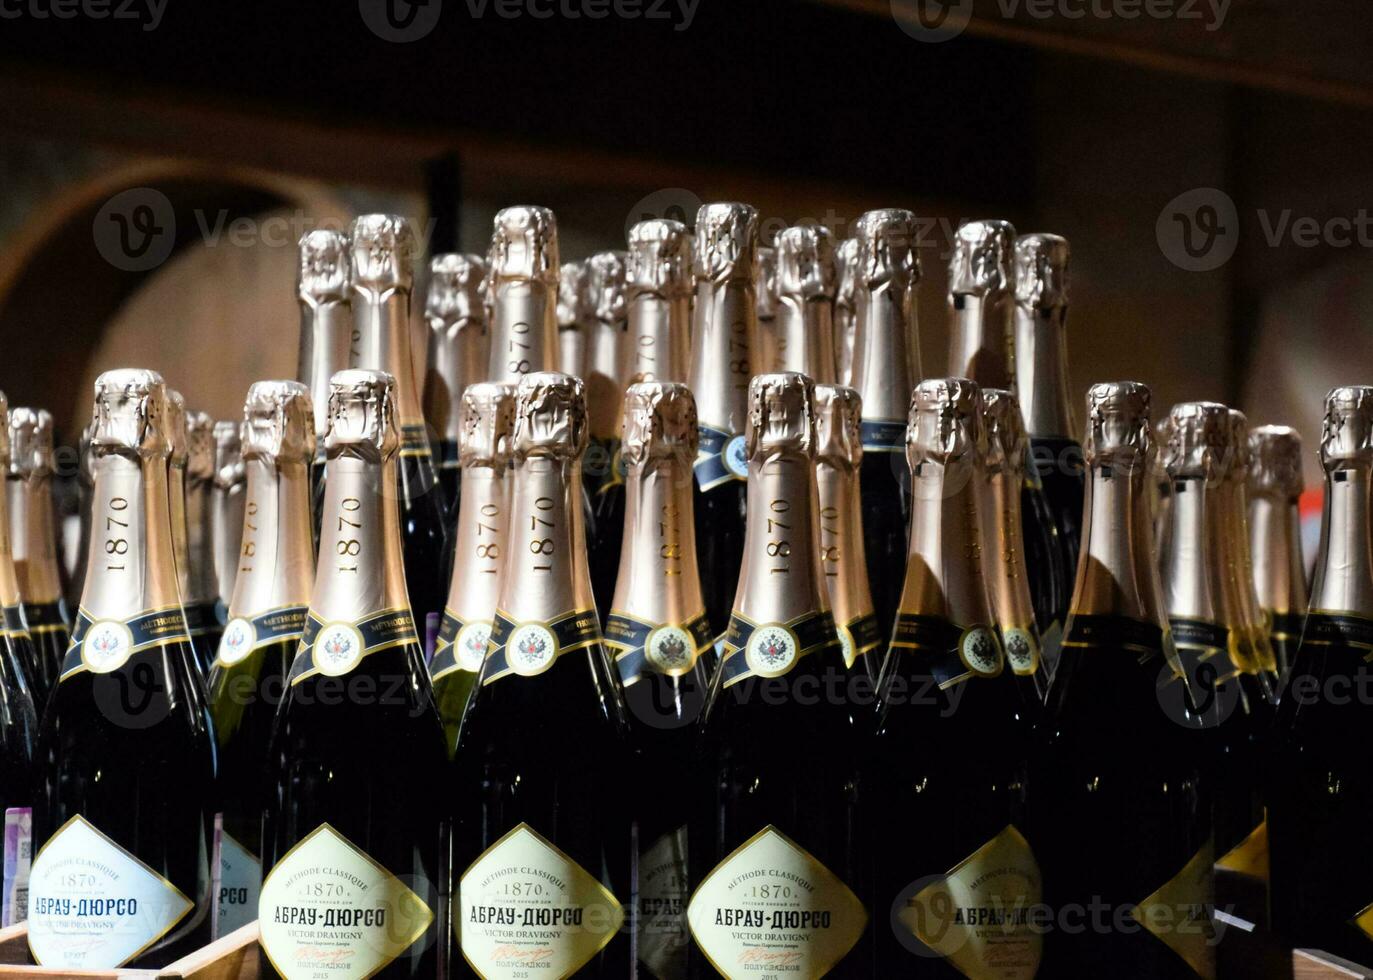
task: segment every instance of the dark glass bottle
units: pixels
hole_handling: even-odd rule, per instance
[[[452,962],[454,976],[513,976],[517,965],[533,959],[551,976],[623,978],[632,974],[634,925],[631,874],[632,839],[626,773],[625,719],[620,687],[606,655],[592,597],[581,512],[581,460],[587,444],[586,403],[582,381],[555,372],[525,375],[517,389],[510,547],[488,651],[462,723],[455,761],[453,868],[456,895],[452,927],[462,951]]]
[[[260,895],[261,975],[295,977],[327,973],[342,961],[355,976],[429,978],[440,975],[442,946],[446,943],[447,860],[442,730],[406,590],[396,470],[401,444],[394,380],[384,372],[351,370],[338,373],[331,383],[326,491],[322,540],[305,631],[288,674],[264,769],[267,787],[262,846],[263,881]]]
[[[1373,815],[1373,781],[1362,750],[1373,727],[1373,672],[1367,657],[1373,646],[1373,529],[1370,525],[1370,490],[1373,486],[1373,387],[1353,386],[1333,389],[1326,398],[1320,454],[1325,473],[1325,500],[1320,548],[1303,636],[1283,686],[1275,729],[1268,802],[1272,910],[1275,928],[1289,946],[1315,948],[1365,964],[1373,959],[1373,853],[1362,842]]]
[[[33,754],[39,726],[30,677],[35,654],[25,626],[10,545],[10,531],[6,494],[0,494],[0,616],[4,617],[0,625],[0,809],[4,812],[5,830],[3,861],[3,879],[0,883],[0,925],[9,926],[24,920],[27,913],[26,897],[32,849]],[[10,449],[8,424],[0,424],[0,468],[8,470]],[[0,422],[8,415],[5,396],[0,392]]]
[[[263,771],[268,761],[269,745],[286,678],[305,628],[314,571],[314,554],[310,516],[310,470],[316,447],[311,399],[303,383],[267,380],[253,384],[245,402],[242,451],[246,482],[235,588],[228,605],[228,618],[209,678],[209,700],[218,746],[220,812],[217,817],[214,856],[215,885],[214,936],[222,936],[256,919],[262,875],[262,816],[268,805]]]
[[[7,478],[13,563],[23,604],[23,619],[33,647],[32,694],[40,716],[55,683],[70,638],[70,622],[62,591],[52,497],[52,462],[53,450],[52,417],[45,409],[13,408],[9,414],[10,459]]]
[[[228,610],[237,576],[242,538],[246,481],[245,470],[241,452],[240,422],[233,420],[217,420],[214,425],[215,454],[212,499],[212,538],[216,584],[219,591],[219,601],[216,606],[217,620],[221,630],[227,622]]]
[[[499,597],[503,566],[510,548],[510,471],[514,417],[514,386],[482,382],[467,386],[459,404],[459,456],[465,490],[454,530],[455,558],[447,601],[430,669],[449,756],[455,754],[461,722],[484,660]]]
[[[889,657],[880,685],[877,730],[861,781],[865,815],[861,834],[883,841],[875,851],[871,910],[877,977],[979,977],[1032,978],[1038,969],[1043,941],[1027,915],[1041,904],[1041,872],[1026,836],[1026,798],[1033,720],[1040,705],[1034,688],[1019,684],[1008,666],[988,602],[992,561],[984,561],[983,546],[987,444],[979,386],[965,378],[921,381],[913,394],[907,440],[913,495],[909,562]],[[884,832],[895,821],[910,827],[940,828],[935,832],[895,834]]]
[[[691,764],[694,738],[706,697],[713,640],[701,591],[691,499],[698,430],[693,396],[683,383],[643,382],[631,386],[626,395],[623,452],[626,463],[626,537],[605,639],[624,690],[635,754],[632,803],[638,839],[638,968],[640,975],[671,980],[684,976],[689,938],[687,930],[686,826],[693,788],[683,774]]]
[[[1049,233],[1018,236],[1014,246],[1015,305],[1014,310],[1014,366],[1016,390],[1030,441],[1030,465],[1026,472],[1041,488],[1034,506],[1046,506],[1048,520],[1056,530],[1067,590],[1062,602],[1069,600],[1080,549],[1085,481],[1082,449],[1069,395],[1066,327],[1069,251],[1067,239]],[[1046,603],[1042,600],[1036,605],[1044,640],[1047,667],[1052,675],[1063,618],[1045,621]],[[1031,591],[1042,596],[1044,587]],[[1027,547],[1026,564],[1032,560]]]
[[[614,587],[624,529],[624,471],[619,449],[624,391],[628,384],[629,345],[626,288],[626,252],[606,251],[594,254],[586,261],[586,305],[591,316],[587,367],[585,379],[590,440],[584,466],[594,510],[593,534],[588,537],[589,560],[596,606],[601,622],[605,622]]]
[[[413,287],[416,241],[409,222],[399,216],[375,214],[357,217],[351,225],[349,286],[358,348],[356,367],[389,373],[395,381],[394,406],[402,441],[395,469],[400,506],[401,543],[409,601],[424,651],[431,652],[442,614],[445,592],[443,574],[447,557],[447,503],[432,456],[430,439],[414,377],[410,340],[410,304]],[[327,536],[333,531],[322,523],[321,534]]]
[[[92,453],[94,457],[93,536],[79,615],[56,688],[44,713],[35,759],[36,779],[33,825],[34,859],[28,892],[29,949],[39,965],[68,970],[161,967],[209,941],[212,903],[209,861],[213,823],[215,760],[212,729],[195,669],[174,566],[167,480],[171,435],[167,388],[158,374],[137,369],[104,372],[96,382]]]
[[[849,721],[848,679],[821,569],[816,496],[813,385],[803,374],[760,374],[751,381],[748,403],[749,503],[744,565],[723,659],[713,678],[704,719],[693,786],[688,845],[691,898],[687,915],[692,936],[688,976],[700,980],[720,974],[735,980],[753,975],[756,963],[785,963],[796,976],[872,977],[865,934],[869,922],[863,903],[863,849],[853,817],[859,741]]]
[[[1050,672],[1033,604],[1022,523],[1023,488],[1029,448],[1019,402],[1009,391],[989,388],[982,390],[983,422],[987,437],[986,474],[987,497],[984,503],[984,527],[983,556],[990,601],[1007,664],[1018,685],[1025,690],[1025,698],[1037,707],[1046,697]],[[1038,723],[1041,712],[1029,708],[1030,721]]]
[[[738,582],[743,553],[748,469],[744,443],[748,386],[754,370],[758,339],[754,286],[758,215],[752,207],[737,203],[704,204],[696,216],[693,265],[697,291],[692,313],[690,386],[696,400],[700,426],[699,451],[695,467],[694,520],[703,531],[697,545],[708,617],[718,638],[726,632]]]
[[[314,429],[317,440],[317,449],[311,468],[311,497],[314,516],[313,531],[318,543],[326,466],[324,441],[328,426],[328,402],[330,381],[336,372],[348,369],[359,355],[360,334],[355,326],[351,308],[350,271],[350,245],[347,232],[331,229],[319,229],[306,233],[298,242],[297,297],[301,313],[297,380],[309,386],[315,414]]]
[[[1298,502],[1304,488],[1302,469],[1303,450],[1300,434],[1287,426],[1257,426],[1250,434],[1251,465],[1248,482],[1248,521],[1256,597],[1265,619],[1280,674],[1286,674],[1297,648],[1309,600],[1308,584],[1302,550]]]
[[[1266,632],[1247,621],[1245,591],[1252,593],[1252,582],[1239,551],[1249,544],[1233,533],[1234,486],[1243,483],[1247,449],[1225,406],[1204,402],[1176,404],[1170,412],[1164,463],[1173,488],[1167,563],[1161,569],[1165,603],[1178,658],[1196,695],[1195,706],[1206,732],[1204,740],[1214,807],[1218,904],[1252,924],[1266,920],[1265,882],[1267,877],[1262,783],[1267,761],[1277,675],[1269,667],[1271,653]]]
[[[862,399],[861,513],[868,575],[883,646],[889,641],[900,596],[905,565],[909,516],[909,473],[903,457],[907,404],[919,372],[912,372],[912,361],[918,359],[914,293],[921,274],[916,246],[916,219],[908,210],[888,209],[866,212],[857,222],[858,255],[854,298],[855,340],[852,384]]]
[[[956,231],[950,263],[948,300],[952,316],[949,374],[970,379],[987,389],[1008,389],[1012,383],[1013,312],[1015,308],[1013,251],[1016,233],[1010,223],[996,219],[963,223]],[[1074,569],[1070,564],[1069,553],[1059,533],[1036,467],[1026,467],[1022,488],[1021,520],[1026,568],[1041,638],[1047,638],[1051,647],[1049,661],[1053,661],[1072,589]]]
[[[430,265],[425,315],[429,330],[427,369],[424,390],[424,415],[437,434],[439,476],[451,514],[456,516],[460,507],[461,466],[458,453],[462,394],[470,384],[484,381],[489,364],[490,336],[485,305],[486,262],[477,255],[450,253],[433,256]]]
[[[1107,976],[1145,980],[1215,976],[1215,950],[1210,917],[1214,884],[1211,804],[1197,728],[1164,627],[1166,621],[1152,549],[1147,492],[1151,435],[1148,387],[1134,382],[1095,384],[1088,392],[1086,456],[1088,475],[1082,557],[1061,655],[1047,701],[1047,739],[1032,776],[1032,845],[1045,875],[1045,895],[1054,928],[1045,935],[1044,976],[1061,977]]]

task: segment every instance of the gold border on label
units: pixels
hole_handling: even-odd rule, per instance
[[[196,907],[194,902],[172,883],[136,856],[101,831],[92,823],[80,814],[76,814],[66,821],[33,856],[30,868],[37,864],[42,855],[53,842],[74,823],[79,822],[85,826],[112,847],[123,854],[148,873],[174,895],[182,899],[187,907],[160,932],[118,964],[112,969],[120,969],[155,945],[170,932]],[[35,962],[41,966],[42,962],[32,947],[31,935],[26,932],[26,943]],[[212,898],[207,895],[207,902]]]
[[[268,883],[292,854],[326,829],[339,841],[379,872],[396,880],[411,894],[428,913],[428,919],[411,937],[401,952],[382,963],[373,971],[357,979],[369,980],[407,952],[435,920],[434,909],[397,876],[374,859],[326,821],[322,823],[285,852],[274,864],[271,871],[264,876],[259,891],[259,920],[261,916],[262,897],[266,892]],[[283,977],[289,976],[273,959],[266,943],[259,940],[258,945],[277,973]]]
[[[463,959],[478,977],[487,980],[486,976],[468,957],[461,938],[461,883],[478,863],[520,831],[526,831],[564,860],[582,871],[621,913],[620,921],[615,928],[609,931],[588,959],[570,971],[550,980],[566,980],[581,970],[604,949],[618,935],[626,920],[625,907],[603,883],[588,871],[577,861],[526,823],[521,822],[480,853],[467,867],[454,883],[449,925]]]
[[[547,620],[528,620],[520,621],[503,609],[497,608],[492,621],[494,630],[494,618],[502,617],[512,624],[510,637],[514,636],[515,632],[526,626],[537,625],[546,629],[553,635],[557,649],[555,655],[547,667],[533,674],[522,674],[509,666],[510,660],[507,653],[507,668],[499,673],[481,677],[482,686],[511,675],[526,677],[537,676],[549,669],[563,656],[605,642],[600,633],[599,618],[597,618],[597,637],[568,646],[562,646],[557,640],[557,635],[550,625],[574,616],[586,615],[597,616],[594,610],[569,609],[554,616]],[[487,657],[490,657],[491,647],[488,643]],[[509,637],[505,643],[508,649]]]

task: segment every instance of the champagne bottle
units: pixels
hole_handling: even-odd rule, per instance
[[[740,571],[746,511],[748,465],[744,447],[748,386],[752,374],[758,333],[754,288],[758,214],[751,206],[734,203],[705,204],[697,213],[694,243],[693,269],[697,284],[693,316],[690,386],[696,399],[700,425],[698,457],[695,466],[694,520],[697,527],[711,530],[698,540],[698,555],[708,616],[717,637],[726,631]]]
[[[167,486],[169,501],[169,516],[173,564],[178,584],[178,592],[191,644],[191,652],[197,676],[203,686],[215,651],[207,646],[206,623],[196,615],[201,610],[194,597],[189,538],[189,507],[188,472],[190,455],[188,417],[183,396],[173,389],[166,389],[166,412],[169,444]]]
[[[862,782],[868,813],[863,833],[877,835],[895,819],[914,827],[941,827],[934,833],[886,834],[875,866],[872,899],[877,977],[1034,977],[1039,966],[1042,939],[1028,916],[1041,902],[1040,870],[1026,836],[1026,793],[1033,713],[1039,704],[1036,693],[1008,670],[987,597],[997,589],[984,576],[996,566],[982,555],[983,505],[995,498],[986,492],[984,406],[978,386],[965,378],[923,380],[913,393],[907,439],[913,493],[909,560],[888,661],[879,692],[877,731]]]
[[[81,591],[84,585],[91,532],[91,497],[93,486],[90,446],[91,429],[88,425],[82,432],[78,442],[77,481],[80,502],[78,543],[73,570],[68,579],[66,597],[69,616],[71,612],[79,607]]]
[[[80,610],[56,686],[43,717],[35,758],[38,778],[33,817],[34,856],[28,897],[29,947],[36,963],[68,971],[162,966],[209,941],[210,868],[215,766],[213,735],[193,663],[173,559],[168,484],[173,415],[161,376],[146,370],[120,370],[103,373],[96,382],[92,452],[94,458],[93,537]]]
[[[460,506],[460,465],[458,450],[462,393],[471,384],[484,380],[489,364],[489,335],[484,297],[485,260],[475,255],[449,253],[434,256],[431,261],[425,316],[429,327],[428,370],[424,391],[424,415],[438,435],[439,459],[439,476],[450,511],[456,515]]]
[[[915,382],[909,366],[917,351],[914,314],[915,290],[921,273],[916,245],[916,218],[907,210],[889,209],[867,212],[859,218],[856,229],[857,249],[854,301],[855,339],[852,384],[862,399],[862,427],[861,508],[868,576],[884,645],[889,638],[899,602],[905,565],[909,514],[909,474],[903,458],[907,403]]]
[[[1053,234],[1028,234],[1014,240],[1015,305],[1014,310],[1014,363],[1016,388],[1030,441],[1031,471],[1042,488],[1052,523],[1059,536],[1069,588],[1079,560],[1085,480],[1081,447],[1069,397],[1065,323],[1067,307],[1069,247],[1067,240]]]
[[[854,388],[816,384],[814,394],[816,441],[816,474],[819,509],[818,529],[821,564],[846,668],[874,680],[881,664],[882,631],[874,612],[865,556],[859,502],[861,498],[860,473],[863,454],[861,439],[861,400]]]
[[[348,977],[437,977],[447,873],[445,818],[441,792],[445,762],[442,733],[406,588],[396,470],[401,444],[397,384],[384,372],[348,369],[331,381],[324,529],[305,630],[287,676],[265,766],[268,802],[263,820],[262,865],[265,873],[259,903],[263,976],[297,980],[346,968]],[[355,247],[372,236],[354,233]]]
[[[310,390],[296,381],[266,381],[253,384],[244,403],[243,460],[246,481],[235,590],[229,601],[229,616],[210,675],[209,700],[217,737],[221,807],[216,823],[214,936],[223,936],[256,918],[261,881],[262,817],[268,803],[262,778],[274,721],[287,674],[305,628],[314,569],[310,516],[310,471],[316,447]]]
[[[754,271],[753,280],[757,329],[757,346],[753,356],[761,370],[770,371],[776,370],[781,360],[781,340],[778,334],[777,252],[774,247],[759,244],[754,251]]]
[[[38,716],[30,679],[34,666],[35,651],[24,623],[21,601],[10,544],[10,526],[7,513],[0,512],[0,615],[4,616],[0,629],[0,806],[4,813],[3,879],[0,883],[0,926],[11,926],[27,918],[26,896],[31,858],[32,802],[34,745],[38,731]],[[0,466],[8,472],[10,450],[8,422],[0,426]],[[7,399],[0,392],[0,420],[8,418]],[[0,511],[8,512],[7,494],[0,494]]]
[[[670,220],[653,219],[636,223],[629,232],[626,275],[628,304],[628,361],[625,374],[629,379],[641,381],[686,382],[688,376],[690,317],[692,238],[684,224]]]
[[[213,534],[214,514],[213,497],[215,470],[214,421],[205,412],[187,413],[186,511],[188,564],[191,589],[183,601],[193,642],[199,644],[208,676],[208,666],[213,662],[222,632],[219,616],[220,591],[215,573],[216,557]]]
[[[626,285],[626,254],[609,251],[595,254],[587,261],[587,304],[592,313],[586,388],[590,443],[584,465],[594,505],[594,533],[588,539],[592,585],[601,622],[605,621],[614,587],[624,526],[624,478],[619,435],[621,427],[624,391],[628,384],[629,356]]]
[[[1009,668],[1030,703],[1042,704],[1059,651],[1046,651],[1035,619],[1022,525],[1022,509],[1028,442],[1020,406],[1014,395],[1002,389],[982,389],[982,418],[987,438],[986,462],[987,496],[984,505],[984,572],[996,628]],[[1029,711],[1030,720],[1037,723],[1039,712]]]
[[[1308,586],[1302,553],[1298,500],[1304,488],[1302,472],[1302,444],[1300,434],[1288,427],[1271,425],[1254,428],[1250,436],[1251,467],[1248,481],[1250,542],[1257,600],[1267,623],[1280,674],[1286,674],[1300,637],[1308,602]]]
[[[776,332],[778,347],[775,371],[805,373],[817,384],[832,384],[835,380],[833,314],[836,283],[833,237],[827,228],[815,224],[784,229],[778,236],[776,250]]]
[[[1266,846],[1261,785],[1267,761],[1267,736],[1272,724],[1275,677],[1266,667],[1267,635],[1253,629],[1245,617],[1243,591],[1252,590],[1233,533],[1231,488],[1245,462],[1227,408],[1216,403],[1194,402],[1175,405],[1170,412],[1165,465],[1172,484],[1173,509],[1169,527],[1168,563],[1161,570],[1166,608],[1180,664],[1198,696],[1195,705],[1207,732],[1214,817],[1218,899],[1251,922],[1261,921],[1265,904]]]
[[[834,331],[836,378],[838,384],[851,386],[853,382],[853,372],[855,337],[855,320],[854,316],[858,245],[856,239],[848,238],[839,243],[835,249],[836,279],[834,311]]]
[[[504,208],[496,214],[489,258],[488,288],[492,299],[490,362],[485,380],[513,384],[529,373],[551,370],[558,358],[557,323],[556,319],[560,269],[556,218],[550,209],[532,206],[516,206]]]
[[[1147,510],[1151,430],[1149,389],[1140,383],[1094,384],[1088,392],[1085,455],[1088,471],[1082,557],[1059,662],[1047,697],[1047,740],[1032,780],[1032,842],[1045,875],[1045,895],[1056,927],[1045,936],[1045,976],[1105,976],[1154,980],[1215,976],[1215,951],[1210,916],[1214,880],[1210,799],[1193,719],[1165,696],[1176,688],[1179,669],[1167,636]]]
[[[1151,477],[1149,499],[1150,515],[1155,537],[1155,557],[1160,568],[1164,567],[1172,560],[1167,550],[1173,540],[1170,530],[1172,507],[1172,484],[1157,447],[1167,444],[1169,436],[1166,417],[1156,422],[1149,466]]]
[[[626,394],[623,454],[627,464],[625,538],[605,639],[623,686],[637,755],[632,806],[638,830],[638,969],[661,980],[684,978],[688,939],[686,919],[686,821],[692,790],[682,773],[690,766],[695,732],[705,700],[713,641],[701,591],[691,499],[692,471],[699,434],[694,399],[684,383],[644,382],[632,385]]]
[[[563,263],[560,270],[558,294],[556,308],[558,339],[557,370],[570,376],[585,377],[587,365],[587,322],[589,318],[585,308],[585,285],[586,267],[583,261]]]
[[[720,667],[716,670],[704,714],[687,848],[693,892],[687,915],[693,939],[689,975],[699,979],[720,974],[733,980],[754,975],[755,963],[785,963],[798,976],[866,976],[863,951],[857,948],[868,922],[863,903],[855,893],[861,862],[853,815],[857,739],[849,721],[848,680],[820,566],[812,383],[805,376],[792,373],[756,375],[749,387],[748,416],[749,504],[743,569]]]
[[[395,471],[400,505],[401,545],[410,605],[424,650],[431,650],[443,609],[444,595],[442,576],[447,556],[447,502],[436,472],[414,377],[410,346],[410,298],[413,285],[416,241],[409,223],[399,216],[372,214],[354,219],[350,235],[350,283],[355,330],[360,340],[355,364],[360,368],[388,372],[394,380],[394,406],[402,443]],[[330,516],[323,511],[322,534],[331,535]]]
[[[360,335],[355,328],[350,303],[350,243],[347,234],[341,230],[319,229],[306,233],[298,242],[297,296],[301,315],[297,380],[309,386],[315,413],[314,427],[318,445],[312,467],[312,501],[316,503],[315,534],[318,541],[319,524],[318,505],[322,500],[326,458],[324,441],[328,426],[328,401],[330,380],[336,372],[348,369],[359,353]]]
[[[1319,453],[1325,473],[1324,513],[1308,616],[1279,701],[1267,798],[1273,925],[1289,946],[1313,947],[1363,963],[1373,960],[1373,854],[1360,843],[1373,815],[1373,784],[1360,748],[1373,720],[1368,654],[1373,645],[1373,532],[1370,526],[1370,489],[1373,485],[1373,387],[1337,387],[1327,394]]]
[[[63,597],[56,550],[58,542],[53,519],[52,480],[52,417],[45,409],[15,408],[9,411],[10,459],[7,473],[12,552],[25,625],[33,645],[32,693],[40,713],[56,681],[70,635],[69,619]]]
[[[219,601],[216,606],[216,618],[221,629],[227,624],[228,610],[237,576],[245,507],[246,476],[241,447],[240,424],[232,420],[218,420],[214,424],[215,459],[212,498],[213,509],[212,530],[215,578],[219,591]]]
[[[559,373],[532,373],[521,379],[517,390],[510,545],[487,655],[463,720],[456,755],[456,783],[466,789],[456,801],[453,858],[458,895],[453,924],[464,962],[454,959],[455,976],[522,977],[531,959],[551,976],[626,977],[632,968],[631,839],[625,784],[624,711],[619,688],[604,650],[592,596],[580,507],[581,461],[588,440],[583,382]]]
[[[1011,384],[1014,293],[1013,247],[1016,233],[1008,221],[992,220],[963,223],[955,234],[949,273],[949,304],[953,314],[950,375],[966,377],[987,388],[1005,389]],[[1052,662],[1071,593],[1073,573],[1065,546],[1057,530],[1036,468],[1026,468],[1022,489],[1022,529],[1030,589],[1041,636],[1048,638]]]
[[[466,488],[458,514],[455,535],[455,558],[446,606],[430,670],[450,758],[455,751],[460,724],[483,662],[497,605],[504,561],[508,558],[510,526],[510,468],[514,419],[514,386],[482,382],[466,387],[460,403],[459,456]]]

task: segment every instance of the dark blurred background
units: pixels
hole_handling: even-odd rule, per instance
[[[920,341],[927,376],[946,370],[945,271],[949,234],[961,218],[1008,217],[1020,229],[1067,235],[1074,250],[1070,356],[1074,385],[1127,376],[1154,384],[1160,409],[1177,400],[1215,397],[1244,407],[1253,422],[1295,423],[1314,447],[1326,387],[1373,380],[1370,191],[1373,187],[1373,23],[1362,0],[961,0],[344,0],[271,4],[209,0],[0,0],[0,383],[14,405],[47,405],[69,443],[86,421],[91,380],[104,368],[135,363],[160,369],[194,406],[234,418],[251,380],[295,373],[297,318],[293,289],[296,238],[311,226],[342,223],[359,210],[394,209],[415,219],[433,250],[485,251],[493,211],[506,203],[544,203],[558,212],[564,260],[622,244],[629,223],[654,214],[692,217],[699,201],[739,198],[759,207],[766,236],[799,219],[822,220],[842,237],[866,208],[904,205],[924,218]]]

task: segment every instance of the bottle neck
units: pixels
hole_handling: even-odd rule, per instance
[[[817,463],[816,472],[819,506],[818,531],[822,573],[828,585],[828,593],[836,621],[843,626],[874,611],[868,577],[861,518],[859,473],[857,468],[845,462],[821,458]]]
[[[349,303],[345,300],[332,300],[313,305],[301,302],[300,354],[297,378],[310,387],[316,436],[321,447],[329,426],[328,407],[331,379],[335,373],[349,368],[360,355],[359,344],[361,335],[355,326]]]
[[[236,588],[245,513],[246,476],[230,484],[216,483],[213,490],[214,525],[213,544],[215,556],[215,575],[221,598],[228,602]]]
[[[864,420],[902,421],[906,418],[909,397],[914,385],[910,367],[919,359],[911,357],[916,343],[913,308],[907,293],[888,282],[870,290],[860,286],[855,292],[855,341],[852,386],[857,389],[862,399],[862,411]]]
[[[685,624],[704,612],[698,565],[692,496],[692,460],[684,458],[655,458],[634,464],[627,472],[624,534],[612,607],[645,622]]]
[[[1009,348],[1010,316],[1010,299],[1006,293],[989,296],[957,294],[950,298],[952,318],[949,376],[967,378],[986,388],[1009,388],[1012,382]]]
[[[561,327],[558,331],[558,371],[577,377],[585,377],[585,370],[587,353],[586,334],[583,327]]]
[[[729,281],[722,283],[703,281],[698,284],[693,314],[691,384],[701,422],[734,434],[744,433],[747,422],[747,395],[758,338],[758,330],[752,285],[746,281]]]
[[[1071,439],[1077,438],[1068,392],[1065,318],[1067,308],[1062,306],[1045,309],[1017,306],[1015,312],[1014,364],[1016,388],[1027,430],[1032,437]]]
[[[128,620],[146,611],[176,607],[180,600],[173,555],[166,458],[160,457],[135,458],[111,453],[96,458],[91,507],[93,527],[80,606],[94,619]]]
[[[45,604],[58,601],[61,595],[61,583],[57,562],[50,477],[44,472],[25,478],[12,476],[8,479],[13,565],[23,601],[28,604]]]
[[[21,600],[11,545],[11,529],[8,511],[8,493],[0,494],[0,607],[11,607],[19,604]]]
[[[1296,500],[1265,494],[1254,494],[1250,500],[1249,515],[1250,542],[1257,599],[1262,608],[1278,614],[1304,614],[1307,604],[1306,574],[1301,550],[1300,517]]]
[[[309,468],[303,463],[285,462],[277,464],[261,459],[245,460],[246,482],[242,535],[230,612],[234,617],[251,617],[270,610],[310,604],[314,571],[314,553],[311,528]]]
[[[830,608],[825,580],[820,568],[817,496],[814,463],[805,454],[759,450],[749,462],[749,488],[743,557],[734,611],[756,623],[788,622],[805,615]]]
[[[174,570],[178,584],[179,594],[183,602],[190,602],[191,588],[188,528],[186,466],[184,462],[171,462],[168,467],[166,482],[169,503],[168,508],[170,535]]]
[[[549,622],[568,612],[594,609],[583,526],[581,462],[538,455],[516,465],[511,510],[511,542],[500,591],[500,609],[517,622],[535,621]]]
[[[1083,542],[1070,612],[1081,615],[1112,615],[1147,622],[1162,627],[1164,620],[1158,575],[1154,563],[1146,481],[1146,467],[1141,463],[1130,468],[1103,463],[1090,466],[1085,492]]]
[[[555,370],[553,360],[557,350],[556,305],[555,291],[542,282],[525,280],[499,282],[494,299],[488,376],[485,380],[506,383],[517,383],[525,374]]]
[[[906,575],[899,608],[900,613],[941,617],[963,627],[991,623],[982,564],[982,542],[978,494],[984,475],[980,467],[965,459],[948,465],[925,461],[912,470],[912,511]]]
[[[836,377],[837,384],[851,385],[853,380],[854,347],[855,341],[855,323],[852,309],[836,305],[833,314],[833,325]]]
[[[465,622],[492,620],[498,602],[503,562],[509,552],[509,533],[511,528],[509,467],[503,463],[498,466],[483,463],[464,465],[461,478],[462,490],[456,527],[454,568],[446,608]]]
[[[212,605],[220,596],[215,573],[213,538],[213,508],[212,504],[213,482],[208,479],[192,479],[188,481],[186,496],[187,550],[189,561],[189,594],[184,601]]]
[[[588,423],[592,436],[602,440],[618,436],[624,392],[627,384],[625,365],[627,359],[627,325],[625,321],[608,321],[597,319],[592,322],[589,346],[589,360],[586,379],[588,414]]]
[[[1165,606],[1169,617],[1207,621],[1227,628],[1241,625],[1226,580],[1239,571],[1231,566],[1235,556],[1226,545],[1227,530],[1223,489],[1200,478],[1179,480],[1174,483],[1172,512],[1167,530],[1168,540],[1161,572]]]
[[[630,299],[628,310],[628,377],[647,381],[686,382],[687,375],[690,305],[689,297],[666,298],[656,293],[638,293]]]
[[[339,454],[328,459],[325,496],[321,512],[320,546],[310,606],[311,614],[326,623],[335,621],[356,622],[384,610],[409,608],[401,550],[399,516],[394,456],[381,463],[365,461],[353,455]]]
[[[358,341],[357,367],[388,372],[393,376],[399,426],[423,425],[424,421],[417,390],[411,353],[410,312],[410,292],[393,288],[376,292],[355,283],[353,287],[352,310]]]
[[[431,382],[426,387],[425,415],[428,422],[444,440],[456,443],[461,435],[461,417],[459,409],[463,392],[469,385],[483,380],[488,364],[485,342],[487,331],[483,322],[469,317],[445,324],[430,320],[428,364]]]
[[[1023,477],[1018,471],[1007,468],[992,475],[988,482],[986,517],[987,532],[985,546],[989,579],[988,593],[997,622],[1004,628],[1031,629],[1035,624],[1031,588],[1025,562],[1021,504]]]
[[[1311,610],[1350,613],[1373,619],[1373,544],[1370,539],[1370,486],[1373,482],[1373,474],[1367,466],[1328,472],[1326,476],[1323,527],[1311,598]]]
[[[818,383],[835,383],[833,317],[833,302],[826,298],[805,299],[795,296],[782,296],[778,303],[776,333],[778,340],[778,361],[777,370],[804,373]]]

